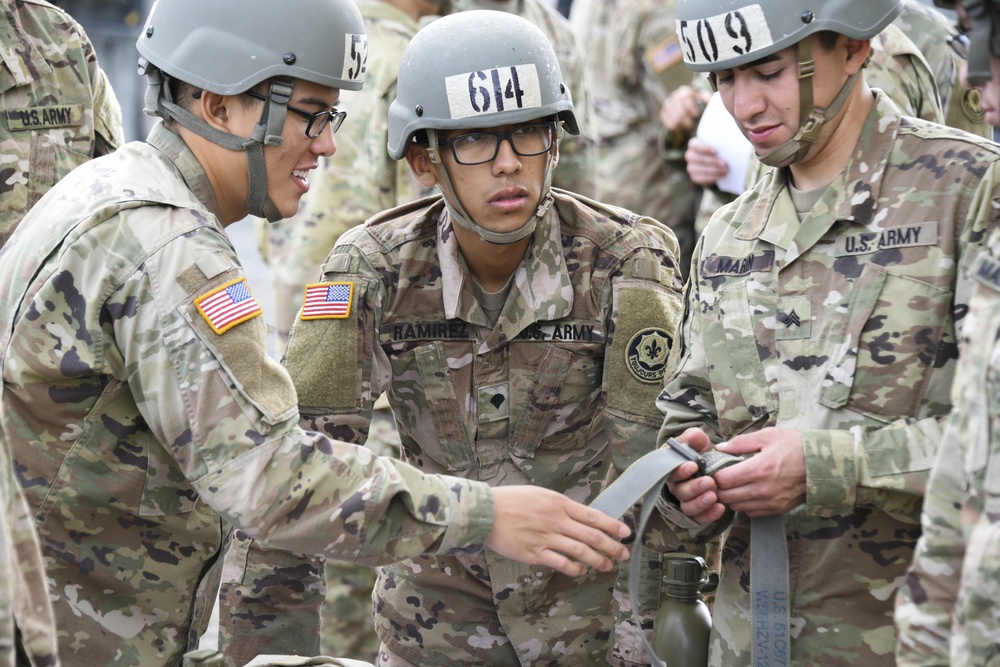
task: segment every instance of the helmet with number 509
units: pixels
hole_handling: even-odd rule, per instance
[[[786,0],[760,0],[743,4],[727,0],[678,0],[676,8],[677,33],[682,44],[685,63],[691,70],[707,72],[733,68],[753,62],[800,42],[808,36],[823,31],[830,31],[860,40],[872,39],[899,15],[905,0],[812,0],[805,2],[790,2]]]
[[[819,136],[823,126],[840,112],[861,74],[861,67],[847,79],[836,96],[825,108],[814,105],[813,82],[816,75],[810,36],[822,32],[836,33],[855,40],[871,40],[902,12],[904,0],[809,0],[803,1],[774,0],[678,0],[676,7],[677,31],[686,65],[692,70],[712,73],[748,65],[790,47],[797,46],[800,106],[799,127],[795,135],[775,150],[757,157],[768,166],[783,167],[803,158]]]
[[[388,152],[393,159],[402,159],[415,135],[422,130],[473,129],[526,122],[548,117],[558,117],[571,134],[579,133],[570,92],[564,83],[554,48],[541,30],[527,20],[505,12],[474,10],[450,15],[436,20],[419,31],[405,49],[398,74],[397,97],[391,104],[388,115]]]

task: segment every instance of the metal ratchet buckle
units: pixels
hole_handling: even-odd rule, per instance
[[[703,475],[711,476],[716,472],[741,461],[745,457],[736,456],[713,449],[701,455],[688,445],[680,442],[672,438],[668,438],[667,443],[673,450],[685,458],[698,464],[699,470],[696,476]]]

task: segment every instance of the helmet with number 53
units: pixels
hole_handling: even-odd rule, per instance
[[[282,216],[268,196],[262,146],[279,145],[288,103],[296,79],[338,89],[361,90],[367,56],[367,39],[363,18],[352,0],[300,0],[295,9],[309,20],[271,20],[276,5],[270,0],[158,0],[151,10],[136,45],[140,55],[139,72],[148,78],[144,112],[172,121],[214,143],[234,151],[247,151],[250,188],[247,204],[248,213],[275,221]],[[259,124],[250,138],[225,133],[212,127],[186,109],[171,93],[170,79],[221,95],[237,95],[268,81],[266,100]]]
[[[785,0],[678,0],[676,7],[677,33],[681,42],[685,63],[692,71],[715,72],[747,65],[789,47],[798,45],[798,65],[800,85],[800,127],[796,135],[783,145],[767,155],[758,156],[764,163],[773,166],[785,166],[804,156],[824,124],[838,113],[861,70],[847,80],[839,94],[827,108],[814,107],[812,78],[814,74],[810,35],[825,31],[838,33],[857,40],[871,40],[902,12],[904,0],[812,0],[792,3]]]

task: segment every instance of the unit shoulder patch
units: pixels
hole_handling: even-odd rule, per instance
[[[669,354],[673,341],[671,337],[664,329],[656,327],[648,327],[637,332],[630,340],[626,349],[626,364],[633,376],[641,382],[648,383],[662,382],[664,378]]]

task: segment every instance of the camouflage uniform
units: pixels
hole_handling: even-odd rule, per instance
[[[913,41],[932,69],[944,115],[944,124],[992,139],[992,131],[986,122],[979,90],[967,88],[962,82],[961,71],[967,59],[968,40],[957,31],[957,26],[940,12],[918,0],[905,0],[903,10],[894,22]]]
[[[659,80],[657,68],[665,65],[648,62],[646,54],[650,52],[669,54],[667,40],[675,35],[674,3],[659,0],[579,0],[573,14],[573,24],[580,42],[587,45],[586,55],[587,71],[593,96],[597,133],[597,168],[598,198],[602,201],[650,216],[668,225],[677,235],[682,255],[682,266],[686,269],[695,240],[693,229],[698,189],[688,178],[683,160],[665,160],[659,148],[661,129],[659,109],[670,90],[665,90]],[[676,66],[683,67],[678,46]]]
[[[108,153],[122,143],[121,110],[104,73],[98,66],[93,48],[82,28],[65,12],[42,0],[0,0],[0,110],[0,247],[4,244],[27,211],[52,185],[74,167],[96,155]],[[32,517],[5,450],[0,450],[0,665],[12,667],[27,658],[34,666],[58,666],[56,633],[39,542],[32,526]]]
[[[0,247],[6,242],[25,213],[56,182],[74,168],[95,156],[109,153],[123,143],[121,110],[105,74],[98,65],[95,52],[83,29],[64,11],[42,0],[0,0],[0,161]]]
[[[299,428],[294,389],[286,372],[265,353],[266,328],[258,306],[246,289],[241,266],[217,216],[215,196],[206,174],[180,137],[157,124],[146,143],[133,143],[72,171],[40,201],[0,253],[0,352],[3,377],[0,428],[31,509],[46,559],[62,660],[74,664],[175,665],[208,616],[194,606],[199,586],[210,585],[205,574],[218,559],[229,523],[279,547],[375,565],[428,551],[451,555],[480,549],[491,531],[492,497],[487,484],[450,477],[432,478],[413,468]],[[210,313],[229,302],[241,309],[227,323]]]
[[[658,403],[665,415],[661,439],[700,425],[717,441],[772,425],[799,430],[804,437],[807,501],[783,517],[788,547],[792,644],[790,664],[858,667],[891,661],[895,645],[891,603],[919,536],[919,515],[926,478],[940,443],[958,351],[955,331],[969,298],[968,266],[1000,215],[1000,147],[969,134],[903,116],[885,95],[875,90],[875,102],[849,163],[800,222],[789,193],[787,169],[772,169],[749,191],[717,213],[699,242],[688,289],[681,358]],[[750,663],[750,522],[743,514],[734,516],[723,549],[723,577],[715,601],[710,664],[731,666]],[[653,529],[647,540],[661,550],[720,531],[724,522],[703,528],[665,504],[666,521]]]
[[[564,80],[572,95],[576,118],[580,129],[580,135],[564,134],[560,142],[560,154],[558,167],[553,173],[553,186],[589,197],[598,197],[598,186],[596,168],[596,122],[594,117],[593,100],[586,72],[586,65],[582,49],[577,40],[567,19],[544,0],[453,0],[454,10],[486,9],[512,13],[533,23],[550,39],[557,55]]]
[[[0,448],[0,667],[12,667],[26,665],[17,653],[22,652],[31,659],[33,667],[58,667],[57,644],[52,608],[49,601],[40,546],[32,525],[31,514],[14,474],[6,451]]]
[[[897,662],[900,666],[994,665],[1000,640],[1000,616],[996,602],[1000,594],[1000,536],[998,495],[997,420],[1000,413],[1000,394],[997,390],[997,370],[1000,359],[1000,233],[994,231],[979,262],[971,269],[977,281],[961,334],[962,354],[952,393],[954,408],[943,437],[943,444],[928,483],[922,518],[922,534],[909,572],[897,598],[895,617],[899,631]]]
[[[269,224],[261,220],[267,262],[270,266],[277,306],[276,329],[283,342],[303,301],[304,286],[316,279],[323,263],[338,238],[346,231],[379,212],[414,200],[428,193],[413,179],[405,161],[392,161],[387,154],[387,109],[395,95],[397,74],[404,49],[418,28],[417,23],[401,10],[383,0],[355,0],[364,18],[369,42],[369,53],[363,90],[343,93],[339,107],[348,114],[336,136],[337,150],[334,159],[326,159],[310,178],[310,191],[302,198],[299,213],[293,218]]]
[[[305,426],[363,442],[373,399],[387,390],[401,436],[403,458],[426,472],[443,472],[496,485],[530,483],[556,490],[584,503],[595,498],[612,466],[620,468],[653,446],[659,419],[654,399],[662,383],[680,309],[680,281],[675,262],[676,244],[668,229],[652,220],[553,189],[555,204],[539,223],[496,325],[491,329],[477,300],[441,197],[427,199],[385,213],[344,235],[324,267],[324,287],[349,286],[351,298],[347,319],[300,319],[293,329],[285,362],[295,382]],[[578,580],[560,576],[547,568],[517,564],[488,551],[457,557],[423,556],[381,569],[374,597],[376,628],[386,652],[411,663],[423,665],[488,664],[494,665],[595,664],[606,662],[611,625],[611,590],[616,573],[591,570]]]

